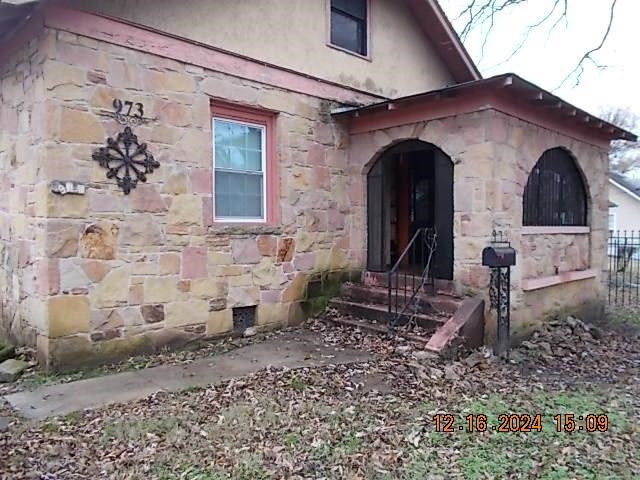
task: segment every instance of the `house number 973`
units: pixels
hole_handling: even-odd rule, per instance
[[[140,118],[144,118],[144,111],[142,103],[134,103],[130,101],[123,101],[117,98],[113,100],[113,106],[115,110],[116,115],[122,115],[130,117]]]

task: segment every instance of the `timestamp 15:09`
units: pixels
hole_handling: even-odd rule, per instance
[[[541,414],[501,414],[497,416],[498,423],[490,426],[487,415],[481,414],[470,414],[464,417],[463,424],[456,425],[456,418],[451,414],[438,414],[433,417],[435,425],[435,430],[439,432],[452,433],[457,431],[478,432],[494,431],[499,432],[541,432],[543,427]],[[556,431],[570,433],[576,431],[585,431],[590,433],[607,431],[609,427],[608,415],[589,415],[559,414],[553,416]]]

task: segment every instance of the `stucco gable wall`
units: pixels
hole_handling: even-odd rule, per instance
[[[618,206],[610,209],[610,212],[615,214],[616,218],[616,230],[627,230],[640,231],[640,201],[634,198],[614,185],[610,183],[610,200]]]
[[[107,2],[99,0],[67,0],[70,6],[116,17],[293,70],[386,97],[394,98],[443,87],[454,82],[450,74],[426,39],[420,27],[403,2],[395,0],[371,0],[370,61],[327,46],[327,0],[262,0],[253,2],[232,0],[186,0],[178,2],[171,0],[115,0]]]

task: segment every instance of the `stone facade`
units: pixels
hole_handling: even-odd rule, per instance
[[[308,289],[334,291],[346,273],[364,269],[366,254],[366,176],[369,168],[390,146],[404,140],[419,139],[439,147],[454,162],[454,280],[462,292],[486,297],[489,272],[480,265],[481,249],[488,244],[493,229],[506,229],[521,258],[513,273],[513,321],[522,331],[546,315],[589,301],[597,306],[602,304],[601,277],[525,293],[520,280],[605,265],[607,226],[607,152],[492,110],[349,136],[347,125],[331,116],[332,101],[281,89],[47,27],[0,67],[2,197],[0,203],[2,329],[19,342],[37,346],[43,364],[53,368],[80,366],[232,332],[235,307],[256,307],[256,323],[263,328],[293,324],[324,303],[309,299]],[[221,225],[213,222],[211,99],[274,112],[277,191],[277,218],[268,225]],[[577,235],[522,235],[522,193],[532,167],[545,150],[562,145],[576,157],[590,187],[589,233]],[[126,196],[91,154],[124,128],[110,115],[114,98],[141,103],[150,122],[134,129],[161,166]],[[83,195],[51,193],[51,181],[75,181],[87,186]]]
[[[43,221],[43,206],[38,200],[38,177],[41,172],[39,163],[46,151],[46,125],[49,114],[45,95],[44,67],[51,42],[43,32],[3,59],[0,70],[0,257],[2,263],[0,271],[1,320],[0,329],[24,344],[36,345],[38,334],[46,329],[46,302],[40,291],[55,286],[40,284],[36,280],[44,275],[47,279],[48,263],[45,259],[46,226]]]
[[[488,309],[488,268],[481,266],[481,251],[489,244],[493,229],[506,231],[513,246],[518,253],[518,263],[512,270],[512,327],[517,335],[525,334],[534,325],[549,315],[579,310],[581,314],[597,315],[602,312],[604,301],[603,281],[606,277],[607,214],[608,206],[608,151],[494,110],[483,111],[354,135],[351,140],[348,172],[351,176],[360,178],[361,182],[354,185],[364,196],[367,172],[381,155],[391,146],[405,140],[418,139],[439,147],[454,162],[454,280],[459,291],[484,298]],[[589,233],[522,235],[522,201],[524,189],[531,170],[545,151],[556,147],[562,147],[572,153],[584,175],[588,190],[589,211],[588,215]],[[521,280],[550,276],[558,273],[598,268],[597,277],[531,291],[523,291]],[[487,311],[487,332],[490,337],[494,332],[494,313]],[[363,236],[353,242],[366,248],[366,231]],[[358,216],[367,216],[364,204],[359,210]]]
[[[77,365],[92,360],[104,361],[129,353],[147,351],[204,336],[215,336],[231,332],[233,307],[256,306],[256,323],[261,326],[287,325],[302,320],[307,283],[323,272],[345,272],[361,263],[361,246],[350,241],[361,238],[363,225],[351,206],[364,203],[359,190],[352,188],[346,169],[346,132],[329,117],[331,102],[262,85],[68,33],[46,29],[39,37],[38,44],[16,53],[16,60],[5,64],[2,85],[3,121],[11,135],[3,137],[3,243],[5,267],[1,293],[6,302],[2,325],[22,342],[37,344],[43,363],[52,367]],[[274,225],[217,225],[212,220],[212,138],[210,100],[214,98],[276,112],[278,219]],[[123,129],[110,115],[114,97],[142,103],[151,123],[133,128],[161,165],[127,196],[92,158],[92,152]],[[73,180],[87,186],[85,195],[57,195],[49,190],[53,180]],[[35,128],[40,121],[34,110],[44,118],[41,131]]]

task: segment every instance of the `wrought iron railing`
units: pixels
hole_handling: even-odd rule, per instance
[[[422,291],[429,285],[435,287],[433,278],[431,274],[431,262],[436,246],[436,233],[434,229],[426,228],[420,228],[415,233],[407,246],[389,272],[387,281],[388,289],[388,310],[392,317],[389,328],[395,328],[398,322],[403,316],[408,317],[409,322],[413,321],[420,308],[420,298],[418,293]]]
[[[608,242],[608,257],[609,261],[608,276],[608,301],[610,305],[629,306],[640,305],[640,232],[632,231],[610,231]]]

